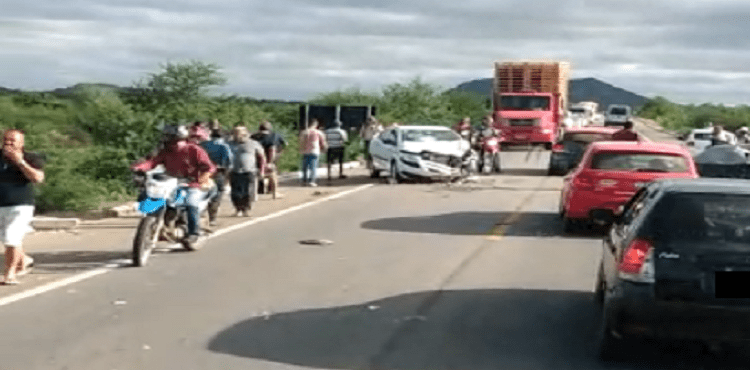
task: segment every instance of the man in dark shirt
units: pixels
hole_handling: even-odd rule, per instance
[[[33,260],[24,253],[22,247],[23,238],[27,232],[31,230],[30,224],[33,218],[34,208],[34,202],[33,183],[41,183],[44,179],[44,173],[42,169],[44,162],[42,156],[26,152],[24,148],[24,134],[18,130],[6,130],[3,136],[2,154],[0,158],[0,225],[1,241],[5,247],[5,271],[3,285],[18,285],[17,277],[28,273],[33,265]]]
[[[633,122],[629,120],[624,123],[624,128],[618,131],[613,134],[611,140],[614,141],[637,141],[641,140],[640,136],[633,129]]]
[[[282,149],[286,146],[286,142],[282,136],[277,133],[272,131],[272,126],[270,122],[265,121],[260,124],[259,131],[250,137],[260,143],[265,152],[267,167],[265,172],[265,176],[269,181],[268,192],[272,193],[273,199],[281,198],[282,194],[278,193],[278,176],[276,168],[276,162]],[[262,190],[265,194],[265,187],[261,187]]]

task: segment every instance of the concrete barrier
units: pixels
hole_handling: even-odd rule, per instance
[[[71,230],[76,228],[80,224],[81,220],[78,218],[66,218],[44,217],[34,217],[31,223],[31,227],[35,230],[39,231],[46,230]]]

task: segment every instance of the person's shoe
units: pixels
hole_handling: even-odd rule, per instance
[[[23,263],[23,267],[19,269],[17,269],[16,276],[22,276],[27,274],[30,273],[34,266],[34,262],[33,258],[26,256],[25,257]]]
[[[243,210],[242,212],[242,216],[245,217],[249,217],[250,215],[248,210]]]
[[[234,217],[240,217],[242,215],[242,211],[240,210],[236,210],[234,214]]]
[[[273,199],[280,199],[284,198],[284,194],[280,193],[275,193],[277,194],[273,195]]]
[[[192,234],[188,236],[186,240],[188,243],[193,244],[197,243],[199,240],[199,235],[195,234]]]
[[[339,176],[339,179],[345,179],[349,177],[347,176],[342,174],[342,175]]]
[[[7,277],[3,280],[2,284],[5,285],[17,285],[20,283],[15,277],[11,278],[7,278]]]
[[[314,182],[312,182],[308,184],[310,185],[308,186],[313,187],[317,187],[318,185]]]
[[[208,224],[213,227],[218,225],[218,222],[215,220],[210,220]]]

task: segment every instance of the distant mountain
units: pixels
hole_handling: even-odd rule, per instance
[[[636,109],[645,104],[649,99],[631,92],[604,82],[594,78],[583,78],[581,79],[571,79],[569,83],[569,99],[571,103],[575,103],[583,101],[593,101],[599,103],[599,109],[604,110],[610,104],[626,104]],[[462,83],[452,90],[474,92],[485,95],[490,95],[492,87],[492,78],[474,80]]]

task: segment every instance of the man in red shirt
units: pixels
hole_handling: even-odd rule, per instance
[[[188,130],[183,126],[166,126],[163,132],[165,147],[152,158],[141,161],[130,167],[135,171],[150,171],[161,163],[164,167],[166,173],[171,176],[186,179],[190,181],[188,185],[187,207],[188,215],[188,243],[196,243],[199,235],[199,211],[198,207],[201,199],[205,198],[212,185],[211,178],[216,168],[203,148],[195,143],[188,141]]]
[[[612,134],[611,141],[640,141],[641,139],[637,132],[633,131],[633,122],[629,120],[624,123],[624,128]]]

